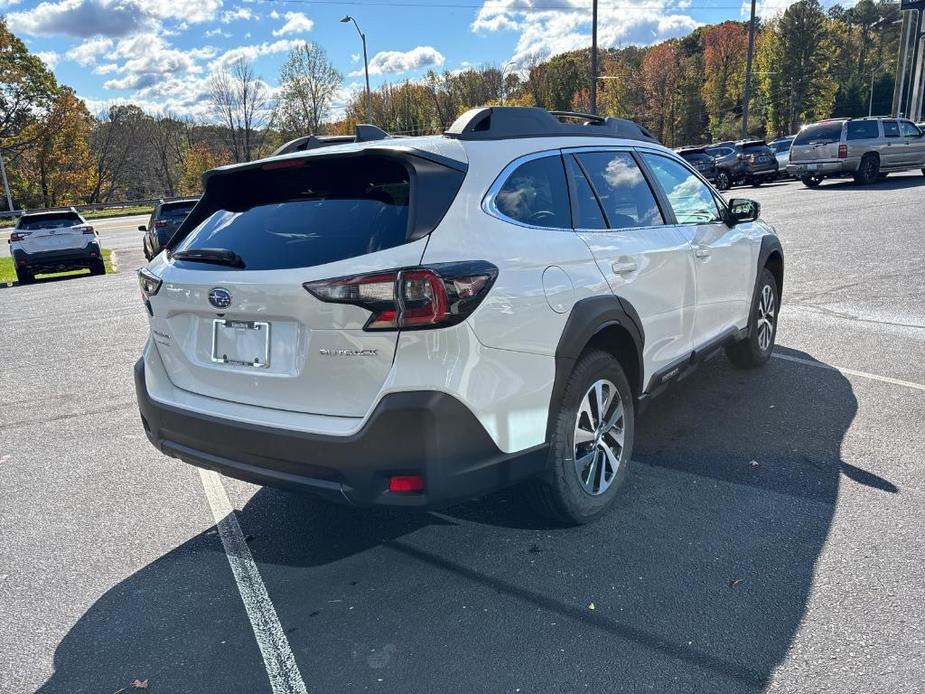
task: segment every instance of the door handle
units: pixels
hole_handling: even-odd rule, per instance
[[[612,263],[611,268],[614,273],[619,275],[631,273],[638,268],[636,261],[632,259],[629,259],[624,261],[616,261]]]
[[[701,247],[696,248],[694,253],[696,258],[707,258],[711,256],[712,252],[709,248]]]

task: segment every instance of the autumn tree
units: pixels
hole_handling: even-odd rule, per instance
[[[748,30],[740,22],[726,22],[707,29],[704,33],[704,43],[703,60],[705,80],[703,84],[703,99],[709,118],[710,129],[715,134],[723,129],[736,106],[741,103],[744,86],[744,71],[748,40]]]
[[[677,130],[682,113],[683,103],[681,87],[685,76],[681,52],[677,41],[667,41],[648,48],[641,67],[645,101],[646,120],[662,143],[672,147],[677,143]]]
[[[23,138],[23,132],[49,109],[57,93],[57,84],[52,74],[38,57],[30,53],[24,43],[7,29],[5,18],[0,15],[0,147],[11,151],[28,144]]]

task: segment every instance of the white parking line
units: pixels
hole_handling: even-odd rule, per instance
[[[218,473],[201,469],[199,471],[206,495],[232,571],[260,650],[274,694],[305,694],[307,690],[282,627],[241,529]]]
[[[918,390],[925,391],[925,385],[914,382],[902,380],[855,370],[831,366],[823,363],[783,354],[773,353],[771,356],[775,358],[824,369],[833,370],[847,375],[851,375]]]

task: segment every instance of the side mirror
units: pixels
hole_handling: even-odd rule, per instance
[[[734,198],[729,201],[729,216],[733,224],[754,221],[758,219],[760,215],[760,204],[753,200],[741,198]]]
[[[146,232],[147,230],[146,225],[141,225],[137,227],[139,231]]]

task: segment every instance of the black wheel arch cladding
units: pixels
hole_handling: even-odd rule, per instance
[[[558,404],[561,400],[576,362],[592,340],[603,331],[617,325],[628,334],[633,343],[638,367],[634,375],[627,373],[628,380],[633,379],[629,384],[637,396],[642,392],[642,353],[645,337],[639,314],[630,302],[618,296],[606,295],[590,297],[579,301],[573,306],[559,340],[555,355],[555,377],[550,401],[546,437],[548,442],[550,438]]]
[[[783,293],[784,267],[784,255],[781,243],[777,236],[769,235],[762,236],[757,266],[755,285],[755,291],[757,291],[757,285],[760,280],[762,269],[767,268],[774,276],[777,283],[778,301],[780,301]]]

